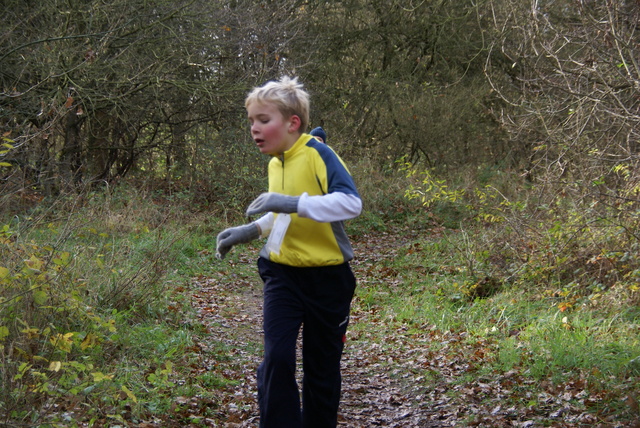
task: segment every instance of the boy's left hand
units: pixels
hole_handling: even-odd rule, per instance
[[[249,206],[246,212],[246,216],[250,216],[255,214],[268,212],[281,213],[296,213],[299,199],[297,196],[290,196],[273,192],[267,192],[269,193],[264,193],[257,197]]]

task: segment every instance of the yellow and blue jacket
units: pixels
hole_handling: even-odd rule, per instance
[[[338,155],[327,145],[319,142],[308,134],[302,134],[293,146],[280,156],[272,158],[268,165],[269,191],[294,196],[300,196],[297,213],[291,215],[291,222],[284,237],[278,254],[263,248],[259,255],[279,264],[300,267],[312,267],[338,265],[353,259],[353,251],[344,227],[343,221],[358,216],[362,208],[361,200],[349,171]],[[277,214],[269,213],[257,221],[260,225],[263,236],[269,235]]]

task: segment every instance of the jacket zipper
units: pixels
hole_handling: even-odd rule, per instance
[[[284,177],[285,171],[285,155],[283,152],[281,156],[282,170],[282,189],[284,192],[285,185],[285,181]]]

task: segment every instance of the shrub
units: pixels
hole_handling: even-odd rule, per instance
[[[114,200],[106,200],[104,195],[93,195],[84,208],[69,212],[55,221],[43,223],[28,217],[0,227],[0,346],[2,362],[0,376],[4,387],[0,393],[1,413],[12,421],[36,422],[44,410],[63,402],[80,402],[94,396],[114,397],[113,402],[117,404],[121,395],[124,401],[135,402],[135,395],[112,374],[106,372],[119,357],[118,339],[132,324],[154,320],[166,305],[159,304],[167,299],[164,282],[173,251],[171,247],[176,238],[162,228],[152,229],[148,221],[153,216],[143,210],[112,212]],[[170,319],[170,314],[165,313],[163,319]]]

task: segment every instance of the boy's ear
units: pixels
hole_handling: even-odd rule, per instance
[[[301,120],[299,116],[297,115],[292,115],[289,120],[290,125],[289,126],[289,132],[294,132],[299,131],[299,129],[301,125]]]

